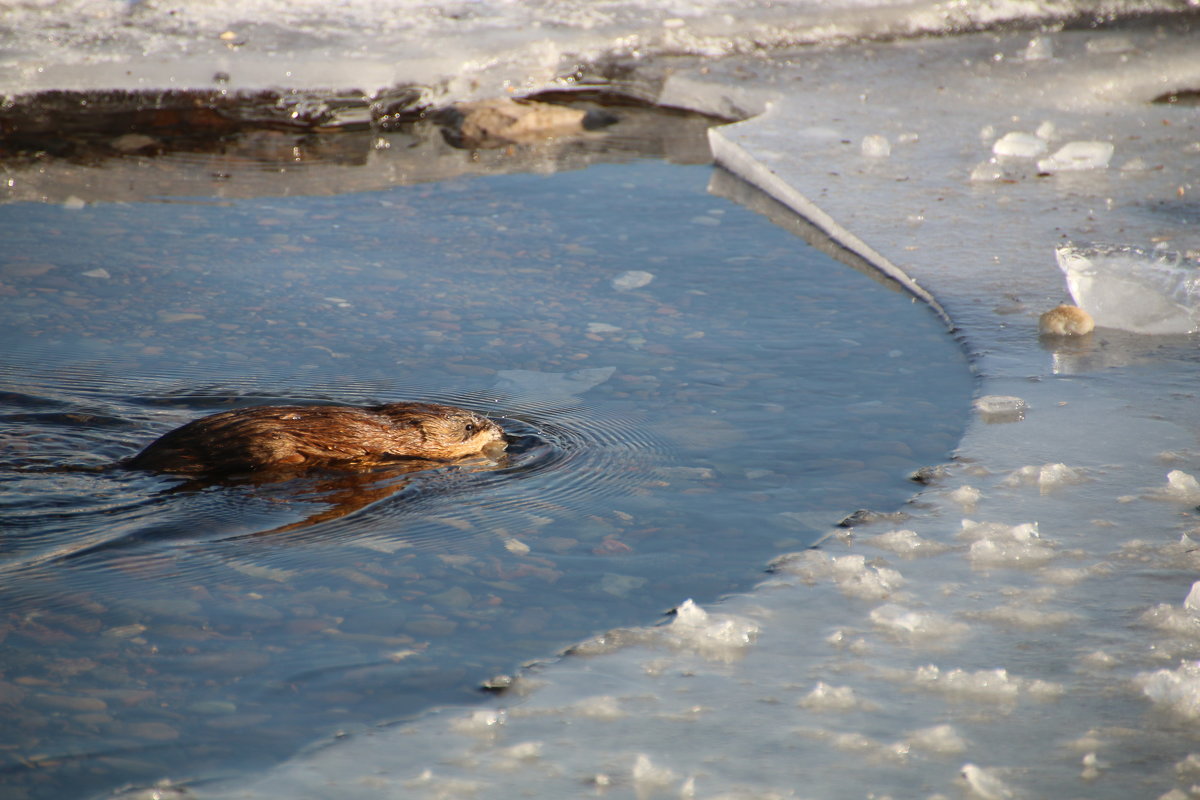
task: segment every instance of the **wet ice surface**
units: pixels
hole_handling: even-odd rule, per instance
[[[0,22],[0,93],[12,95],[42,90],[77,89],[174,90],[206,88],[232,92],[278,86],[301,94],[280,101],[302,113],[312,109],[304,90],[334,90],[342,101],[416,83],[433,97],[463,99],[569,83],[578,65],[612,58],[638,60],[657,55],[692,54],[714,56],[813,42],[952,31],[1008,22],[1055,21],[1082,16],[1176,7],[1173,0],[1066,0],[1038,6],[1016,0],[957,3],[903,0],[777,0],[751,3],[710,0],[671,2],[572,0],[521,3],[444,0],[353,0],[332,6],[322,0],[217,0],[182,4],[160,0],[66,0],[62,2],[12,2]]]
[[[703,603],[752,584],[764,563],[782,549],[802,548],[859,505],[894,508],[910,493],[909,471],[947,456],[964,424],[969,384],[962,353],[936,318],[906,295],[835,263],[758,215],[707,191],[712,169],[644,162],[571,173],[480,178],[336,196],[179,202],[12,204],[0,207],[3,352],[0,597],[5,788],[34,797],[75,795],[161,779],[226,776],[271,763],[318,739],[418,713],[431,705],[478,700],[480,682],[614,626],[638,626],[687,596]],[[196,485],[107,467],[183,421],[232,406],[305,402],[365,403],[428,398],[477,408],[500,419],[518,439],[512,463],[414,474],[316,475],[275,484]],[[694,609],[681,615],[666,645],[711,656],[752,632]],[[709,646],[691,646],[697,631],[711,631]]]
[[[1194,724],[1200,688],[1196,588],[1200,454],[1196,341],[1186,336],[1138,336],[1100,327],[1084,341],[1038,341],[1036,315],[1066,299],[1054,249],[1066,240],[1196,249],[1195,178],[1184,168],[1194,145],[1195,108],[1149,105],[1164,87],[1193,85],[1197,77],[1191,33],[1167,29],[987,36],[853,48],[736,66],[779,94],[767,116],[713,134],[718,159],[810,215],[869,258],[900,266],[933,292],[961,328],[991,398],[961,444],[956,462],[897,520],[884,520],[835,533],[820,549],[781,558],[757,590],[703,608],[704,623],[613,632],[577,655],[527,675],[525,685],[484,712],[454,709],[301,757],[255,781],[204,793],[222,797],[272,797],[318,789],[341,797],[414,796],[799,797],[803,796],[1191,798],[1200,770],[1200,743]],[[1110,164],[1038,177],[1035,168],[1017,167],[982,182],[972,172],[995,156],[995,141],[1015,128],[1045,134],[1051,154],[1070,141],[1112,143]],[[703,97],[701,83],[720,95],[720,75],[712,71],[679,87],[679,96]],[[906,137],[885,158],[860,147],[866,136]]]

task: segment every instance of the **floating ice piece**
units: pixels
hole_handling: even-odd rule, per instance
[[[1200,481],[1194,476],[1181,470],[1171,470],[1167,475],[1167,485],[1153,494],[1155,498],[1163,500],[1193,504],[1200,503]]]
[[[963,510],[969,513],[973,512],[982,495],[981,491],[974,487],[968,485],[964,485],[948,493],[948,498],[963,508]]]
[[[575,370],[567,373],[545,372],[526,370],[502,370],[497,375],[496,390],[517,399],[526,398],[528,402],[543,404],[568,403],[577,401],[579,396],[588,390],[607,381],[616,371],[616,367],[597,367]]]
[[[1065,691],[1061,684],[1035,679],[1025,679],[1009,675],[1006,669],[1001,668],[971,672],[957,668],[945,671],[933,664],[916,669],[913,682],[920,688],[938,691],[951,696],[974,701],[987,701],[1010,704],[1016,701],[1022,693],[1030,697],[1046,700],[1058,697]]]
[[[668,768],[656,766],[652,763],[649,757],[640,753],[636,757],[631,772],[632,780],[636,795],[639,799],[651,797],[667,789],[677,778],[676,774]]]
[[[973,404],[985,422],[1013,422],[1023,420],[1025,412],[1028,407],[1024,400],[1014,396],[988,395],[976,399]]]
[[[870,600],[881,600],[889,596],[905,582],[901,574],[894,569],[866,565],[864,556],[855,554],[833,558],[833,577],[840,591],[847,596]]]
[[[1024,466],[1012,472],[999,485],[1007,487],[1037,486],[1042,495],[1062,486],[1081,483],[1088,479],[1081,471],[1069,467],[1062,463],[1052,463],[1039,466],[1035,465]]]
[[[1137,247],[1105,244],[1082,246],[1067,244],[1057,248],[1057,262],[1066,278],[1068,288],[1077,305],[1091,314],[1098,326],[1120,329],[1141,334],[1186,334],[1200,330],[1200,263],[1179,253],[1162,250],[1151,251]]]
[[[1022,132],[1009,132],[995,142],[992,149],[995,154],[999,156],[1027,158],[1034,158],[1041,155],[1047,151],[1048,147],[1044,140],[1035,135]]]
[[[1159,604],[1143,614],[1139,620],[1143,623],[1174,635],[1200,640],[1200,581],[1195,581],[1180,608],[1166,603]]]
[[[1010,800],[1015,797],[1013,790],[995,774],[995,770],[982,768],[971,763],[963,764],[961,772],[963,778],[972,794],[982,800]]]
[[[1134,682],[1153,703],[1183,717],[1191,720],[1200,719],[1200,661],[1183,662],[1176,670],[1163,669],[1137,675]]]
[[[1106,169],[1111,159],[1114,151],[1113,143],[1097,141],[1074,141],[1066,144],[1049,157],[1038,161],[1039,172],[1050,173]]]
[[[967,743],[954,727],[948,724],[942,724],[909,732],[905,740],[910,747],[941,755],[952,755],[965,752],[967,748]]]
[[[800,701],[799,705],[810,710],[821,711],[844,711],[857,709],[866,710],[875,710],[878,706],[857,696],[852,687],[846,686],[832,686],[823,682],[818,682],[814,688]]]
[[[891,531],[868,538],[863,541],[869,545],[903,556],[911,557],[918,556],[935,555],[946,551],[949,547],[941,543],[920,537],[915,531],[905,529]]]
[[[969,180],[978,183],[985,183],[1009,180],[1015,180],[1016,176],[1012,174],[993,157],[976,165],[970,174]]]
[[[834,557],[817,550],[807,550],[799,553],[787,554],[774,559],[771,564],[772,571],[795,575],[808,582],[831,578],[843,594],[861,599],[880,601],[886,598],[905,583],[903,576],[894,569],[867,565],[865,556],[856,554]]]
[[[613,279],[612,284],[614,288],[620,291],[626,291],[644,287],[653,281],[656,276],[652,273],[640,270],[630,270],[620,274]]]
[[[943,640],[965,634],[968,626],[953,621],[943,615],[933,612],[913,611],[895,604],[889,603],[872,610],[869,615],[872,623],[894,635],[911,640]]]
[[[885,136],[874,134],[863,137],[861,145],[861,151],[864,156],[872,158],[885,158],[891,155],[891,146],[889,141]]]
[[[1200,612],[1200,581],[1193,582],[1193,584],[1187,596],[1184,601],[1183,606],[1185,609],[1193,612]]]
[[[458,732],[477,735],[493,735],[498,728],[507,722],[507,712],[503,710],[478,710],[462,718],[454,720],[451,724],[452,729]]]
[[[1023,53],[1023,57],[1025,61],[1039,61],[1052,59],[1054,55],[1054,49],[1052,40],[1045,36],[1035,36],[1028,42]]]
[[[690,599],[677,606],[675,617],[670,625],[639,628],[621,628],[612,630],[572,647],[569,652],[580,655],[596,655],[611,652],[632,644],[665,645],[676,650],[695,653],[709,659],[729,662],[741,656],[757,637],[759,626],[749,619],[733,615],[710,615]]]
[[[995,623],[1021,628],[1031,629],[1061,627],[1077,619],[1077,615],[1064,611],[1049,611],[1026,604],[1011,603],[1002,605],[978,613],[972,616]]]
[[[977,523],[970,520],[963,520],[960,538],[972,540],[967,556],[973,567],[1035,567],[1044,564],[1055,556],[1053,545],[1041,539],[1036,523],[1027,523],[1015,526],[1009,526],[999,523]]]

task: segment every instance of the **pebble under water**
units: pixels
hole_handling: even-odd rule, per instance
[[[760,216],[704,191],[712,169],[644,161],[557,174],[484,177],[330,197],[0,207],[0,336],[0,572],[0,781],[19,797],[81,796],[125,785],[226,776],[271,763],[318,739],[478,697],[480,682],[616,625],[645,624],[685,596],[704,602],[752,585],[771,556],[812,544],[831,524],[859,508],[894,510],[912,495],[911,471],[947,459],[965,424],[971,385],[964,356],[939,319],[912,299],[834,261]],[[383,402],[407,398],[454,403],[493,415],[517,438],[509,462],[414,472],[325,473],[274,483],[195,484],[113,466],[164,432],[202,414],[255,404]]]

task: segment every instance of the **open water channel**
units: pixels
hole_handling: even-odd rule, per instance
[[[810,545],[833,523],[860,508],[895,510],[913,494],[912,471],[948,459],[964,427],[972,386],[965,357],[939,317],[895,287],[839,263],[781,227],[709,189],[736,183],[706,165],[628,159],[575,171],[466,177],[338,194],[336,185],[302,196],[145,196],[104,203],[73,197],[0,206],[0,640],[0,780],[13,797],[79,796],[158,780],[225,777],[277,761],[310,742],[481,696],[480,683],[616,625],[648,623],[686,596],[704,603],[753,584],[772,555]],[[187,484],[175,477],[125,471],[118,463],[172,427],[215,410],[269,403],[372,403],[408,399],[451,402],[493,415],[518,438],[510,461],[489,469],[448,468],[417,474],[324,474],[282,483]],[[154,170],[164,159],[115,160],[108,168]]]

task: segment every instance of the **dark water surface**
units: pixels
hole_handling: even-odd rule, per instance
[[[272,762],[319,738],[476,697],[480,681],[614,625],[642,624],[689,596],[702,602],[751,585],[771,555],[810,543],[855,508],[896,508],[912,494],[909,471],[945,459],[960,437],[971,388],[962,352],[929,310],[826,257],[764,218],[704,191],[712,170],[642,161],[555,175],[484,177],[340,196],[157,203],[13,205],[0,208],[0,691],[0,783],[15,797],[81,796],[125,784],[226,775]],[[173,427],[205,413],[252,404],[404,400],[446,400],[495,415],[519,438],[511,461],[418,473],[320,474],[278,483],[198,485],[109,466]]]

